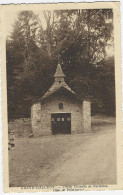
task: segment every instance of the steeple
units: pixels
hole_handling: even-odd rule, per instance
[[[65,76],[63,72],[60,64],[58,64],[56,70],[56,72],[54,76],[55,77],[55,81],[60,83],[63,82],[64,82],[64,78]]]

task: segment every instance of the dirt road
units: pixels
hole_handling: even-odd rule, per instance
[[[77,146],[71,151],[73,153],[66,152],[62,157],[63,160],[62,163],[58,163],[55,168],[56,169],[53,169],[49,179],[48,180],[48,185],[67,185],[88,184],[111,184],[116,183],[116,172],[115,168],[116,164],[115,157],[116,154],[115,149],[113,143],[115,143],[115,138],[114,140],[112,129],[108,129],[108,132],[106,131],[95,136],[91,136],[89,137],[85,136],[85,142],[79,142]]]
[[[59,135],[40,138],[36,139],[22,138],[16,139],[15,144],[15,150],[9,152],[10,186],[28,186],[55,185],[59,185],[100,184],[112,184],[116,183],[116,167],[115,128],[115,124],[105,124],[100,127],[98,125],[94,127],[92,133],[77,135]]]

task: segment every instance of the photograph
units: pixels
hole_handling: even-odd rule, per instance
[[[116,89],[116,72],[120,65],[116,64],[116,50],[114,25],[116,20],[114,10],[111,6],[96,6],[82,6],[82,2],[80,6],[73,6],[62,7],[54,5],[40,6],[28,5],[21,7],[21,5],[11,7],[4,12],[5,50],[5,55],[7,110],[7,137],[8,145],[7,149],[8,169],[8,188],[11,189],[17,188],[22,189],[38,189],[47,191],[50,187],[56,191],[65,190],[69,191],[76,190],[90,187],[101,187],[106,188],[110,185],[114,186],[118,184],[117,173],[117,133],[116,122],[117,118]],[[60,186],[63,188],[56,188]]]

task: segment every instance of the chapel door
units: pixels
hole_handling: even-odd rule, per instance
[[[57,133],[64,134],[70,134],[71,132],[71,114],[69,113],[58,113],[56,114],[51,114],[52,131],[52,134],[59,134]]]

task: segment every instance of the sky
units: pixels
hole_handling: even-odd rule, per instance
[[[17,12],[11,12],[11,13],[6,15],[6,34],[7,36],[11,34],[13,28],[12,27],[12,26],[14,23],[17,17]]]
[[[12,11],[14,12],[8,12],[6,16],[6,36],[9,36],[11,33],[13,29],[13,25],[15,22],[17,18],[18,14],[18,12],[16,11]],[[39,14],[40,19],[41,17],[42,24],[46,25],[45,24],[45,21],[43,15],[41,11],[36,11],[36,14]]]

